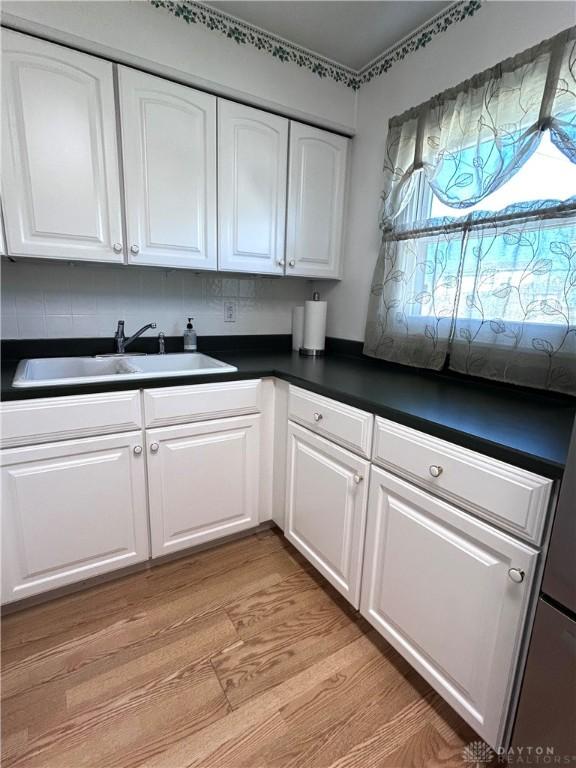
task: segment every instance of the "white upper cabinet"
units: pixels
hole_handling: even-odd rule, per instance
[[[3,126],[2,149],[3,200],[8,254],[60,259],[123,262],[122,226],[112,63],[4,29],[2,34]]]
[[[291,121],[288,208],[286,239],[286,274],[320,278],[341,278],[341,249],[348,142],[346,138]]]
[[[166,80],[124,67],[119,67],[119,84],[126,205],[128,263],[186,268],[217,269],[216,239],[216,97]]]
[[[372,468],[361,604],[361,612],[412,665],[492,747],[501,745],[513,686],[538,555],[537,551],[383,470]]]
[[[240,272],[284,274],[284,250],[286,203],[288,120],[256,109],[219,99],[218,104],[218,145],[219,269]]]

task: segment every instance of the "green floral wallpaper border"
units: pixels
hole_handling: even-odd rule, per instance
[[[454,3],[406,38],[391,48],[384,52],[361,70],[358,74],[358,88],[385,73],[397,62],[401,61],[408,55],[426,46],[437,35],[445,31],[454,24],[463,21],[476,13],[481,7],[482,0],[462,0],[462,1]]]
[[[385,73],[397,62],[402,60],[411,53],[426,46],[436,35],[446,30],[452,25],[474,15],[481,6],[482,0],[458,0],[406,38],[383,53],[361,70],[357,71],[332,61],[236,18],[193,0],[183,0],[179,3],[172,0],[149,0],[154,7],[164,9],[189,24],[198,24],[223,35],[241,45],[249,45],[274,57],[283,62],[293,63],[312,72],[322,78],[327,78],[356,90],[373,79]]]

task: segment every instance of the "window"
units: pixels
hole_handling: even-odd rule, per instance
[[[390,120],[385,151],[381,217],[382,241],[371,287],[364,353],[408,365],[438,369],[446,365],[460,372],[576,394],[576,112],[573,105],[576,88],[576,26],[448,90]]]
[[[454,282],[459,281],[458,318],[468,318],[476,328],[483,317],[492,317],[492,330],[504,328],[506,322],[529,322],[535,334],[539,325],[564,325],[566,318],[554,296],[563,296],[576,278],[576,274],[566,275],[566,256],[571,248],[564,226],[555,219],[543,224],[539,219],[516,228],[511,222],[508,232],[500,235],[491,234],[489,225],[472,228],[467,238],[462,261],[461,228],[455,228],[453,237],[424,236],[417,242],[413,260],[423,267],[414,273],[414,300],[410,313],[414,321],[430,318],[439,311],[446,315],[452,314]],[[510,180],[483,200],[468,208],[453,208],[439,201],[423,178],[419,182],[414,205],[407,208],[402,218],[405,227],[417,220],[426,228],[425,222],[444,217],[463,222],[473,212],[480,218],[485,214],[497,213],[521,203],[535,203],[539,201],[562,201],[576,195],[576,166],[554,146],[547,132],[530,158]],[[576,289],[567,294],[568,305],[576,318]],[[535,254],[531,267],[526,264],[525,250]],[[478,268],[478,253],[484,250],[482,270]]]

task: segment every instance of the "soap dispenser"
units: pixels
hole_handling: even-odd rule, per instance
[[[184,350],[190,352],[197,352],[197,335],[196,331],[193,327],[192,322],[193,318],[189,316],[187,325],[183,335]]]

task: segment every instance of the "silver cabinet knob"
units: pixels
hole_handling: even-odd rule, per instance
[[[285,265],[285,260],[283,259],[278,259],[277,261],[277,265],[281,267],[284,267]]]
[[[439,465],[430,465],[429,470],[429,472],[431,476],[436,478],[440,476],[443,472],[443,468]]]
[[[294,259],[291,259],[288,263],[290,267],[294,268],[296,263]]]
[[[123,247],[121,243],[115,243],[113,246],[113,251],[116,253],[121,253],[123,249]]]
[[[316,412],[313,416],[315,422],[319,422],[321,421],[323,417],[321,413]]]
[[[357,485],[359,485],[363,480],[363,476],[362,476],[358,474],[354,474],[353,479],[354,483]]]
[[[159,443],[155,442],[154,442],[150,444],[150,451],[153,453],[157,453],[159,449]]]
[[[508,575],[511,580],[515,583],[522,583],[526,574],[523,570],[515,568],[510,568],[508,571]]]
[[[136,254],[138,254],[140,250],[138,245],[135,244],[130,247],[130,249],[131,253]]]
[[[142,453],[142,446],[138,445],[136,445],[133,449],[133,453],[136,455],[141,455]]]

